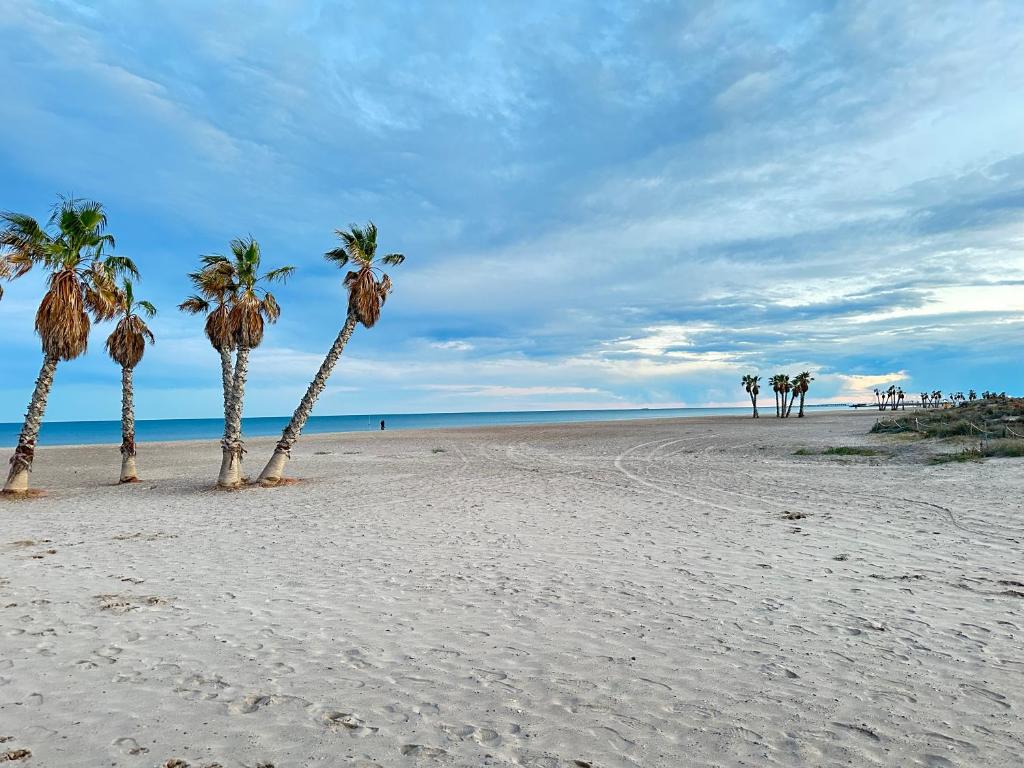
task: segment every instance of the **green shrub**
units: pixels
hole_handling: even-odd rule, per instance
[[[872,448],[856,446],[842,446],[840,447],[831,447],[826,449],[821,453],[825,455],[856,456],[874,456],[883,455],[883,452]]]

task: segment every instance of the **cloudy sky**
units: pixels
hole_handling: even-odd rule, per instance
[[[872,387],[1020,390],[1024,371],[1024,5],[1019,3],[805,2],[569,2],[322,2],[290,0],[103,2],[0,0],[0,68],[4,97],[0,133],[0,207],[44,217],[58,192],[104,201],[120,253],[134,257],[144,275],[140,292],[162,310],[152,325],[159,339],[136,373],[139,418],[217,416],[221,409],[218,359],[201,334],[201,320],[176,312],[199,254],[226,250],[230,238],[251,233],[261,242],[267,266],[297,265],[297,276],[277,292],[284,314],[252,362],[248,415],[289,414],[344,318],[341,274],[322,259],[336,228],[372,218],[380,227],[382,249],[408,254],[378,327],[358,330],[317,411],[324,414],[744,403],[738,379],[745,372],[815,372],[812,401],[863,399]],[[35,273],[9,286],[0,305],[0,422],[21,419],[41,357],[31,326],[43,279]],[[85,358],[60,366],[49,414],[54,419],[117,418],[120,372],[103,354],[101,325]]]

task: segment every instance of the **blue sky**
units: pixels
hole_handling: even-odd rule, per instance
[[[742,404],[741,374],[814,371],[812,401],[862,399],[875,386],[896,383],[907,389],[1019,389],[1024,369],[1024,9],[1020,3],[632,2],[486,3],[319,2],[97,2],[0,0],[0,60],[5,96],[0,131],[0,207],[43,217],[59,191],[104,201],[120,252],[135,258],[144,274],[139,292],[162,310],[152,326],[159,339],[135,373],[139,418],[217,416],[221,409],[218,359],[201,334],[201,321],[176,312],[199,254],[226,250],[230,238],[251,233],[261,242],[268,266],[295,264],[298,275],[277,293],[284,314],[253,359],[247,415],[289,414],[344,319],[341,274],[321,259],[337,227],[372,218],[380,227],[382,248],[408,254],[379,326],[357,332],[317,411],[333,413]],[[43,287],[38,273],[8,286],[0,311],[5,350],[0,383],[0,421],[20,420],[41,358],[31,321]],[[119,372],[101,348],[109,327],[99,326],[86,357],[60,366],[48,416],[54,420],[119,417]]]

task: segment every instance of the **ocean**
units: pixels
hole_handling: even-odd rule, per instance
[[[392,430],[525,424],[560,423],[617,420],[697,417],[713,415],[742,415],[750,413],[750,408],[685,408],[663,409],[646,409],[529,411],[312,416],[303,430],[304,434],[379,430],[380,420],[385,420],[387,429]],[[214,418],[192,419],[136,420],[136,441],[141,442],[197,440],[218,440],[223,433],[223,420]],[[38,443],[42,446],[89,444],[120,444],[120,421],[107,421],[70,421],[44,422]],[[243,419],[243,433],[248,437],[279,435],[290,418],[283,417],[256,417]],[[14,447],[21,427],[21,423],[0,423],[0,446]],[[774,417],[770,409],[761,406],[763,417]],[[847,406],[812,406],[812,408],[843,408]]]

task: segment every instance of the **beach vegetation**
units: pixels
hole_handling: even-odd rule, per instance
[[[133,281],[124,279],[116,301],[115,318],[120,318],[104,345],[109,355],[122,369],[122,403],[121,418],[122,440],[120,451],[122,458],[120,483],[137,482],[133,377],[134,369],[143,358],[147,342],[155,344],[155,338],[145,321],[156,316],[156,308],[149,302],[135,298]]]
[[[885,452],[877,449],[861,446],[839,446],[837,447],[830,447],[823,450],[821,455],[838,456],[863,456],[868,457],[885,455]]]
[[[382,266],[397,266],[404,262],[405,256],[399,253],[377,255],[378,228],[370,221],[365,227],[353,224],[346,230],[335,230],[341,244],[325,254],[326,261],[339,268],[350,268],[345,275],[343,284],[348,293],[346,318],[334,342],[294,412],[259,479],[262,484],[270,486],[279,483],[291,450],[301,433],[318,398],[326,386],[329,378],[358,324],[370,329],[377,323],[386,300],[393,287],[390,277],[382,271]]]
[[[231,256],[207,256],[208,269],[228,275],[234,290],[228,315],[228,326],[235,348],[235,358],[222,443],[222,464],[217,487],[234,488],[242,484],[241,466],[244,449],[241,424],[250,352],[262,344],[266,325],[276,323],[280,316],[281,310],[273,294],[266,288],[267,284],[283,282],[295,271],[293,266],[285,266],[262,272],[262,255],[260,246],[254,238],[250,236],[232,240],[230,244]]]
[[[232,354],[235,348],[235,338],[230,321],[231,311],[238,286],[234,279],[234,271],[229,261],[219,256],[202,256],[201,269],[188,275],[195,292],[179,305],[179,310],[191,314],[205,314],[204,332],[211,345],[220,356],[225,430],[230,416],[230,405],[233,376]]]
[[[751,374],[743,376],[741,382],[751,401],[752,405],[752,418],[759,418],[759,414],[757,404],[757,399],[760,389],[759,383],[762,377]]]
[[[138,277],[138,271],[130,258],[109,254],[115,246],[114,237],[107,232],[107,218],[102,203],[61,196],[44,225],[24,213],[0,212],[0,277],[9,280],[19,278],[37,266],[48,273],[45,293],[36,312],[35,329],[41,341],[43,361],[10,465],[4,493],[26,494],[39,433],[58,363],[74,359],[86,352],[91,323],[113,319],[117,312],[119,291],[117,281],[124,276]]]

